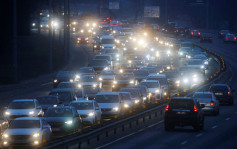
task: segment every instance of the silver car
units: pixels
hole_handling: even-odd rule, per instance
[[[36,117],[23,117],[21,118],[17,118],[11,121],[9,127],[4,133],[2,137],[3,138],[2,143],[3,147],[8,148],[6,147],[15,146],[28,146],[37,147],[42,145],[42,144],[47,142],[50,141],[51,135],[52,134],[51,130],[51,126],[44,120],[40,118]]]
[[[198,100],[201,105],[203,105],[201,104],[205,105],[205,107],[201,109],[203,110],[205,114],[213,114],[218,115],[219,113],[219,101],[217,100],[216,99],[215,95],[211,92],[195,92],[193,96],[194,98]]]

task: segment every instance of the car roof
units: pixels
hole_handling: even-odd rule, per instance
[[[151,77],[164,78],[166,78],[166,75],[164,74],[159,74],[151,73],[153,74],[149,74],[148,77],[148,78]]]
[[[44,95],[40,96],[37,96],[36,99],[39,98],[49,97],[58,98],[57,96],[53,95]]]
[[[13,102],[28,101],[35,101],[35,99],[14,99]]]
[[[211,94],[212,95],[214,93],[210,92],[196,92],[193,94]]]
[[[119,92],[100,92],[95,95],[119,95]]]

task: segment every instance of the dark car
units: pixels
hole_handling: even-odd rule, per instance
[[[91,68],[92,66],[96,72],[101,72],[102,70],[106,70],[110,69],[110,65],[107,60],[103,59],[93,59],[91,63],[90,64]]]
[[[80,34],[77,39],[77,43],[80,44],[88,44],[89,43],[89,39],[88,36],[84,35],[85,34]]]
[[[137,85],[137,82],[133,73],[118,73],[117,75],[116,73],[115,79],[112,86],[112,91],[117,91],[121,88],[125,87],[129,85]]]
[[[143,79],[147,79],[145,78],[149,75],[149,71],[147,70],[142,69],[144,70],[140,69],[139,69],[134,71],[133,72],[133,73],[135,77],[138,82],[142,81]]]
[[[213,39],[212,35],[207,33],[203,33],[200,37],[200,42],[207,42],[212,43]]]
[[[220,32],[219,30],[218,37],[220,38],[224,38],[226,34],[227,34],[231,32],[228,30],[221,30]]]
[[[165,109],[165,120],[164,118],[165,124],[165,130],[168,131],[172,130],[175,126],[193,126],[196,131],[202,130],[204,127],[204,113],[202,109],[205,106],[203,105],[201,106],[197,100],[193,98],[187,97],[173,97],[168,104]]]
[[[75,92],[74,93],[73,89],[59,88],[51,90],[50,94],[49,95],[59,96],[58,97],[59,101],[63,103],[63,105],[67,106],[67,105],[71,104],[69,103],[75,100],[77,100],[77,98]]]
[[[99,38],[95,38],[93,42],[93,51],[99,51],[100,49],[100,39]]]
[[[57,107],[58,105],[62,105],[62,104],[59,100],[57,96],[51,95],[42,95],[44,96],[40,96],[36,97],[36,98],[41,106],[43,111],[46,112],[46,110],[50,107]]]
[[[82,129],[82,120],[78,113],[76,111],[73,107],[52,107],[48,109],[43,118],[51,125],[52,132],[55,133],[61,133],[65,132],[67,133],[81,131]]]
[[[71,71],[59,71],[55,77],[53,83],[53,87],[56,88],[57,88],[58,84],[61,82],[73,82],[75,77]]]
[[[226,84],[215,84],[211,85],[211,86],[209,90],[211,92],[213,92],[216,98],[219,102],[220,103],[227,103],[231,105],[235,104],[234,103],[234,101],[233,92],[236,90],[232,90],[230,86]]]
[[[135,88],[139,89],[142,95],[143,100],[145,104],[150,104],[151,102],[148,88],[144,85],[131,85],[133,86],[128,86],[128,88]]]

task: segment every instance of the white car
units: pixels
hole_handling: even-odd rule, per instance
[[[124,108],[120,93],[118,92],[99,92],[95,97],[95,99],[101,109],[102,113],[102,117],[112,117],[116,118],[124,114]]]
[[[100,81],[99,83],[99,78],[95,75],[85,75],[81,77],[78,83],[78,87],[81,88],[83,88],[85,86],[90,86],[95,88],[99,87],[100,88],[102,87],[102,83]]]
[[[124,107],[127,113],[128,112],[132,112],[134,109],[134,104],[135,104],[133,100],[132,101],[131,93],[127,92],[120,92],[122,99],[122,100],[124,103]]]
[[[155,102],[162,99],[162,96],[163,92],[160,86],[160,85],[159,81],[155,80],[144,80],[139,84],[142,85],[143,85],[147,87],[150,93],[150,95],[151,101],[155,101]]]
[[[102,114],[101,109],[100,109],[98,104],[93,100],[77,100],[79,101],[74,101],[69,105],[75,108],[77,112],[81,117],[84,124],[88,124],[92,125],[97,124],[98,121],[101,121],[101,116]]]
[[[102,82],[102,85],[112,85],[114,80],[115,80],[115,76],[116,74],[115,70],[104,70],[100,73],[99,77],[99,81]]]
[[[18,146],[16,145],[23,146],[27,146],[38,147],[47,142],[50,141],[52,132],[51,130],[51,126],[44,120],[42,118],[34,117],[20,117],[22,118],[17,118],[11,121],[10,125],[9,126],[4,133],[2,137],[3,138],[2,143],[4,148],[6,148],[12,146]]]
[[[5,118],[9,121],[10,121],[16,118],[21,117],[32,117],[43,116],[43,112],[42,108],[36,99],[16,99],[18,100],[14,100],[8,105],[9,106],[5,108],[6,110],[4,114]]]

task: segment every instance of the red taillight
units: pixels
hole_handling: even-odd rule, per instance
[[[208,91],[209,93],[211,92],[209,91]]]
[[[197,34],[200,35],[200,32]]]
[[[192,35],[195,33],[191,32],[191,36]]]
[[[195,104],[194,107],[194,112],[197,112],[197,108]]]
[[[103,21],[106,22],[106,20]]]
[[[229,93],[228,91],[228,95],[231,95],[230,91]]]
[[[146,26],[146,24],[143,25]]]
[[[109,20],[109,18],[106,19]]]
[[[119,24],[116,24],[117,27]]]
[[[211,40],[213,39],[211,38],[210,38]]]
[[[165,109],[165,111],[168,111],[169,109],[169,105],[167,105]]]
[[[225,38],[228,39],[228,37]]]
[[[236,40],[236,37],[233,38]]]
[[[179,32],[179,30],[176,31]]]
[[[212,106],[214,106],[214,102],[212,100],[210,104]]]
[[[224,33],[221,33],[222,36]]]
[[[112,26],[114,24],[109,24]]]
[[[204,41],[204,38],[203,39]]]

